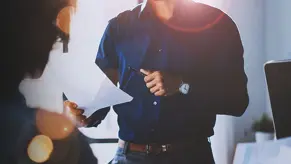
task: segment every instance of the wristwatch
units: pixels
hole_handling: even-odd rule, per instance
[[[191,86],[187,83],[185,83],[182,81],[180,86],[179,89],[180,93],[185,94],[185,95],[189,93],[190,87]]]

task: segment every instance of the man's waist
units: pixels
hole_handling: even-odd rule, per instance
[[[206,145],[204,144],[209,144],[209,139],[206,137],[200,138],[193,138],[190,140],[183,140],[172,142],[166,143],[166,142],[162,144],[160,143],[154,143],[142,144],[125,141],[120,139],[118,143],[118,146],[121,148],[126,149],[126,151],[140,152],[148,154],[157,154],[165,152],[169,152],[178,151],[186,148],[197,147],[203,147]]]
[[[150,143],[163,144],[174,143],[182,141],[197,141],[203,140],[213,135],[214,133],[213,128],[209,127],[210,128],[206,128],[202,131],[194,128],[190,131],[178,131],[174,130],[170,131],[164,131],[156,130],[152,129],[152,131],[147,133],[147,132],[141,133],[143,132],[137,132],[125,130],[121,127],[119,133],[119,138],[125,141],[128,141],[133,143],[144,144],[152,144]]]

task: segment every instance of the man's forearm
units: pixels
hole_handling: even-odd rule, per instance
[[[226,77],[226,76],[216,79],[212,77],[205,77],[187,78],[190,85],[190,91],[188,95],[184,98],[190,103],[189,108],[200,111],[201,113],[218,114],[237,116],[241,116],[245,111],[248,105],[249,101],[247,90],[247,77],[241,74],[238,76],[230,76]]]
[[[87,127],[97,127],[102,121],[103,120],[104,120],[110,110],[110,107],[105,107],[107,108],[103,108],[96,111],[88,118],[88,123]]]
[[[248,105],[249,101],[248,95],[246,90],[242,88],[229,88],[222,86],[221,86],[214,87],[210,87],[207,89],[198,91],[196,95],[194,92],[191,96],[191,102],[195,102],[199,104],[197,107],[198,111],[200,109],[202,113],[203,112],[214,114],[218,114],[236,116],[241,116],[245,111]],[[200,101],[196,101],[193,99],[196,99]],[[196,103],[192,105],[196,106]]]

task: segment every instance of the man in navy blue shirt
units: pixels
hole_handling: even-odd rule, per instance
[[[119,82],[120,88],[134,98],[131,102],[114,106],[114,109],[118,116],[119,132],[119,147],[113,163],[124,163],[131,164],[144,163],[148,164],[155,163],[163,164],[182,163],[212,164],[214,161],[208,137],[212,136],[217,114],[241,116],[248,106],[247,79],[244,70],[243,49],[239,33],[235,24],[228,16],[218,9],[199,3],[182,0],[149,0],[131,10],[123,12],[109,22],[102,39],[96,59],[96,63],[114,83]],[[95,112],[100,121],[104,118],[109,108]],[[77,105],[73,103],[68,105],[74,106],[71,110],[78,111]],[[80,111],[78,116],[82,118]]]

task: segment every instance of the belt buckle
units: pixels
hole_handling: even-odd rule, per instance
[[[169,144],[165,144],[163,145],[159,145],[157,152],[155,153],[156,155],[167,152],[169,151],[170,145]]]
[[[171,144],[164,144],[166,145],[161,145],[161,152],[166,152],[170,151],[171,147]]]
[[[170,147],[170,146],[169,144],[161,145],[150,144],[146,145],[146,152],[148,156],[150,153],[155,153],[153,154],[157,155],[161,153],[168,152]]]
[[[168,145],[161,145],[161,151],[159,152],[167,152],[169,147]]]

